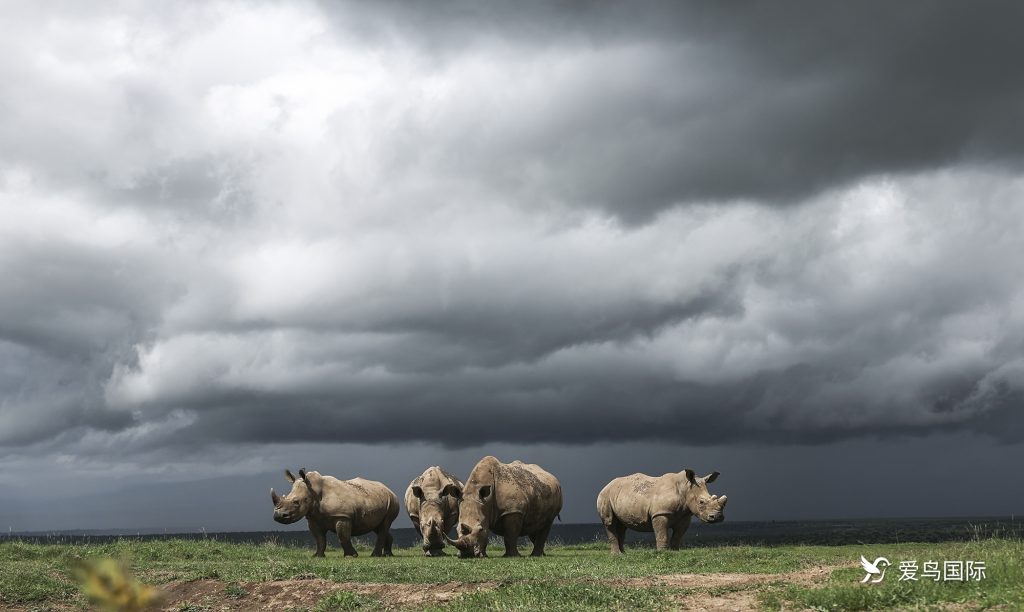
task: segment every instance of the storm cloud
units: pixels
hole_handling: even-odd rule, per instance
[[[503,7],[471,2],[451,2],[417,8],[398,3],[366,15],[347,6],[331,13],[341,35],[417,45],[444,70],[459,70],[464,91],[476,89],[469,111],[420,128],[429,141],[428,163],[445,172],[466,172],[476,180],[529,194],[524,199],[558,200],[589,208],[599,207],[628,222],[645,222],[658,212],[689,201],[748,199],[788,206],[816,192],[878,173],[916,172],[952,165],[995,165],[1019,170],[1024,136],[1020,120],[1024,83],[1013,59],[1024,51],[1017,29],[1024,8],[1007,2],[978,5],[866,2],[842,6],[813,2],[747,3],[651,2],[628,6],[609,3],[532,3]],[[489,59],[496,60],[503,83],[493,83],[494,74],[478,68]]]
[[[448,446],[650,440],[694,445],[815,443],[846,439],[964,433],[1010,443],[1024,441],[1024,179],[1024,82],[1015,59],[1024,56],[1019,3],[947,4],[928,3],[619,4],[325,3],[228,2],[155,7],[44,3],[7,8],[0,56],[0,447],[84,457],[145,449],[274,443],[421,441]]]

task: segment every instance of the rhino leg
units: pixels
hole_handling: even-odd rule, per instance
[[[313,524],[311,521],[308,526],[310,531],[314,538],[316,543],[316,549],[313,557],[324,557],[327,543],[326,533],[327,529],[318,524]]]
[[[669,536],[668,532],[669,526],[669,517],[665,515],[660,515],[652,518],[652,525],[656,541],[656,550],[667,550],[669,545]]]
[[[390,557],[393,556],[393,537],[390,531],[390,526],[386,532],[386,540],[384,548],[385,557],[386,556]]]
[[[681,519],[673,526],[672,535],[670,542],[670,550],[678,550],[681,546],[682,539],[687,530],[690,525],[691,520],[690,516],[685,518]]]
[[[393,546],[394,538],[390,531],[393,521],[397,518],[398,514],[396,505],[396,512],[386,520],[386,530],[385,528],[386,540],[384,550],[386,556],[393,556]]]
[[[519,557],[518,544],[518,539],[521,533],[523,522],[523,517],[519,514],[511,514],[503,518],[503,526],[505,549],[504,557]]]
[[[625,526],[617,519],[613,517],[611,525],[606,525],[606,530],[612,554],[616,555],[624,553],[624,542],[626,530]]]
[[[385,521],[376,531],[376,541],[374,549],[371,556],[376,557],[393,556],[392,549],[393,538],[390,533],[390,522]]]
[[[349,557],[347,556],[357,557],[358,553],[352,545],[351,541],[352,523],[348,520],[338,520],[335,525],[335,529],[344,552],[344,556]]]
[[[544,547],[550,531],[551,526],[550,524],[538,532],[530,535],[530,539],[534,546],[530,556],[536,557],[545,556]]]

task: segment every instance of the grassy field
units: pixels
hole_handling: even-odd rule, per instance
[[[400,550],[395,558],[373,559],[363,547],[358,558],[344,559],[337,548],[329,549],[326,559],[312,559],[310,550],[272,545],[229,544],[217,541],[125,541],[100,545],[45,545],[10,542],[0,544],[0,608],[19,610],[61,610],[89,608],[74,579],[74,569],[84,561],[106,558],[122,560],[140,581],[158,586],[166,593],[162,609],[185,611],[241,609],[349,610],[356,609],[518,610],[523,609],[579,610],[602,609],[787,609],[844,610],[875,609],[1024,609],[1024,540],[998,539],[936,544],[897,544],[850,546],[724,546],[659,553],[648,549],[629,550],[624,558],[612,558],[603,544],[550,547],[547,558],[500,559],[501,547],[492,547],[488,559],[424,558],[418,549]],[[859,558],[919,561],[974,560],[986,562],[986,579],[972,582],[898,582],[899,571],[892,566],[881,584],[863,586]]]

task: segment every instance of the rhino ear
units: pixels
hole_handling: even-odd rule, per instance
[[[714,471],[703,478],[706,483],[711,483],[715,481],[718,477],[721,474],[717,471]]]
[[[696,484],[695,479],[696,478],[694,470],[690,469],[685,469],[684,472],[687,480],[692,484]]]
[[[280,500],[280,496],[277,494],[273,488],[271,488],[270,491],[272,501],[275,506],[277,506]]]
[[[415,497],[423,501],[425,497],[422,488],[419,486],[414,486],[410,489]]]
[[[454,497],[459,500],[463,499],[462,498],[462,492],[461,488],[454,484],[449,484],[444,487],[441,493],[442,496],[450,496]]]
[[[300,468],[299,472],[299,476],[302,480],[306,480],[306,472],[305,468]]]
[[[322,497],[323,487],[322,476],[317,472],[307,472],[303,469],[299,471],[303,480],[307,485],[313,494],[318,498]]]
[[[490,485],[485,485],[479,489],[479,498],[482,500],[486,499],[491,493],[492,489]]]
[[[287,480],[293,484],[296,479],[296,477],[291,473],[289,469],[285,469],[285,475]]]

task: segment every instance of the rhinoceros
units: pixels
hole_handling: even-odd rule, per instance
[[[457,523],[459,514],[458,499],[463,488],[463,482],[439,466],[433,466],[428,468],[411,482],[405,493],[406,508],[413,525],[422,534],[422,548],[427,556],[436,556],[443,555],[444,541],[441,534],[448,533]]]
[[[678,473],[670,473],[654,477],[639,473],[614,479],[602,489],[597,498],[597,511],[606,529],[612,554],[623,553],[626,529],[655,533],[657,550],[678,549],[693,516],[707,523],[716,523],[724,520],[724,508],[728,500],[727,496],[710,495],[706,485],[716,480],[720,472],[713,472],[704,477],[697,477],[693,470],[686,469]],[[673,532],[670,539],[669,528]]]
[[[345,481],[313,471],[301,469],[297,479],[289,470],[285,471],[286,478],[292,483],[292,490],[286,495],[280,496],[271,487],[271,497],[275,507],[273,519],[281,524],[291,524],[305,517],[310,531],[316,540],[315,557],[323,557],[326,547],[326,533],[331,530],[336,533],[346,556],[359,556],[351,542],[351,537],[374,532],[377,536],[372,556],[392,556],[392,537],[389,529],[399,513],[399,504],[396,495],[387,487],[379,482],[357,478]]]
[[[504,537],[506,557],[519,556],[517,541],[520,536],[527,535],[534,545],[532,556],[544,556],[544,546],[552,524],[562,508],[562,492],[560,483],[555,477],[535,464],[525,464],[518,460],[506,465],[491,455],[480,460],[471,472],[459,496],[459,536],[456,541],[443,533],[445,540],[460,551],[460,557],[486,556],[489,533],[493,532]]]

